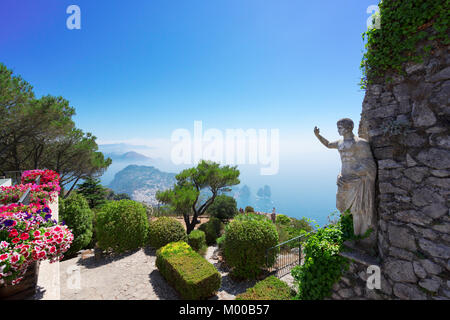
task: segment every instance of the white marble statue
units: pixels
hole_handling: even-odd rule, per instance
[[[366,140],[354,136],[353,131],[354,124],[351,119],[345,118],[337,121],[338,132],[344,138],[331,143],[326,139],[320,135],[320,130],[315,126],[314,132],[319,141],[328,148],[333,149],[338,149],[341,157],[342,165],[341,172],[338,176],[337,181],[338,189],[336,197],[336,207],[342,213],[349,209],[353,217],[354,231],[355,235],[363,235],[369,228],[373,228],[374,220],[374,210],[375,190],[376,166],[369,144]]]

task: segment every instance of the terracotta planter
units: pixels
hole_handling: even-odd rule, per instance
[[[39,263],[34,262],[28,269],[24,276],[23,280],[18,284],[14,286],[0,286],[0,300],[22,300],[30,298],[35,294],[37,284],[39,268]]]

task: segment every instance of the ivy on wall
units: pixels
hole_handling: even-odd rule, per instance
[[[363,33],[363,40],[367,40],[366,46],[366,50],[361,63],[361,68],[363,73],[361,81],[361,88],[365,89],[368,84],[372,83],[373,79],[385,75],[387,71],[393,71],[400,74],[405,73],[402,69],[402,64],[411,61],[419,64],[434,48],[430,45],[426,45],[419,53],[416,48],[419,41],[428,40],[436,40],[440,43],[446,45],[450,43],[448,35],[449,30],[450,12],[450,0],[382,0],[379,5],[380,13],[380,28],[372,28]],[[434,32],[429,32],[428,28],[432,28]]]

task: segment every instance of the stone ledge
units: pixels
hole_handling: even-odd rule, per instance
[[[339,253],[339,255],[346,258],[357,262],[366,266],[375,265],[380,266],[380,262],[379,258],[370,255],[366,253],[365,253],[358,248],[351,242],[346,241],[343,245],[352,250],[350,251],[346,251]]]
[[[48,260],[41,262],[38,275],[37,286],[39,292],[36,293],[35,298],[37,300],[60,300],[60,262],[55,262],[50,264]],[[55,201],[51,202],[49,206],[52,212],[52,218],[58,221],[59,219],[59,200],[57,195]]]

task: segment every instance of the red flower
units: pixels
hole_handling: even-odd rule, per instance
[[[17,243],[21,241],[20,240],[19,238],[15,238],[11,241],[15,244]]]
[[[13,255],[11,258],[11,263],[16,263],[19,259],[19,255]]]
[[[21,233],[20,239],[24,241],[28,239],[29,238],[29,234],[27,233],[23,233],[22,235]]]
[[[0,255],[0,261],[6,260],[8,258],[8,254],[4,254]]]
[[[18,233],[16,229],[12,229],[10,233],[9,232],[9,237],[13,238],[11,237],[17,237],[18,235]]]

